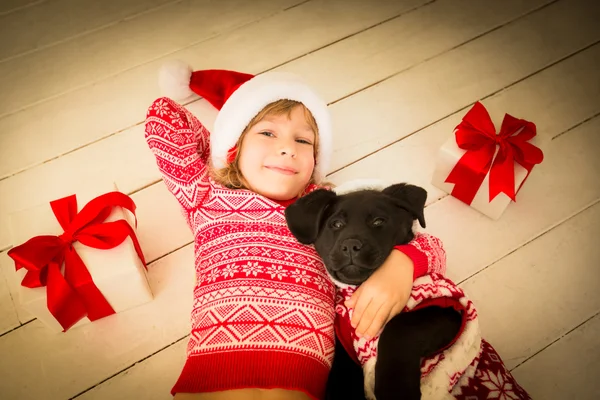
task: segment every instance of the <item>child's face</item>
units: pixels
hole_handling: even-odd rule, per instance
[[[268,115],[252,127],[243,138],[239,160],[239,167],[251,190],[266,197],[276,200],[288,200],[299,195],[308,183],[312,175],[315,163],[314,154],[315,133],[307,122],[302,107],[298,106],[292,110],[290,115]]]

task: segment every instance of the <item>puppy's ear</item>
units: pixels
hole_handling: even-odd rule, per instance
[[[415,219],[417,219],[422,227],[425,228],[424,210],[427,194],[426,190],[417,186],[404,183],[392,185],[384,189],[383,193],[393,197],[399,204],[413,215]]]
[[[314,243],[320,230],[321,222],[323,216],[326,209],[333,201],[337,196],[333,191],[322,189],[318,189],[299,199],[285,209],[285,215],[288,226],[291,232],[301,244],[310,244]]]

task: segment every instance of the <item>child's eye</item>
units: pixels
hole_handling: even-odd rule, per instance
[[[303,144],[306,144],[311,145],[313,144],[309,141],[304,139],[297,139],[296,142]]]
[[[270,132],[266,131],[263,131],[259,132],[259,134],[269,137],[274,137],[274,134]]]

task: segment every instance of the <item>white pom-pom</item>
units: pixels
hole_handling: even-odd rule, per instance
[[[192,73],[192,70],[190,66],[184,62],[178,60],[174,60],[166,63],[162,66],[159,72],[159,85],[161,94],[174,100],[183,100],[193,95],[193,92],[190,88],[190,81]]]

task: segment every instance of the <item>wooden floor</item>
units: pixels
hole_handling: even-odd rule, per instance
[[[0,325],[0,399],[165,399],[183,364],[193,283],[192,237],[175,202],[164,186],[142,135],[146,107],[158,96],[157,70],[165,60],[183,59],[196,69],[224,68],[257,74],[271,69],[301,73],[328,101],[335,125],[335,151],[329,179],[337,184],[358,176],[416,183],[429,191],[426,216],[429,232],[443,239],[448,255],[448,276],[461,284],[478,307],[484,336],[496,347],[520,383],[537,399],[600,399],[600,387],[600,3],[590,0],[401,0],[254,0],[103,0],[1,0],[0,5]],[[151,303],[57,335],[20,308],[14,267],[5,252],[13,245],[7,226],[9,213],[73,193],[85,193],[113,181],[138,204],[139,236],[149,265],[149,278],[155,297]],[[505,112],[535,122],[546,157],[500,220],[494,222],[430,185],[436,152],[471,105],[479,99],[484,103],[498,127]],[[211,128],[216,112],[203,99],[186,105]]]

